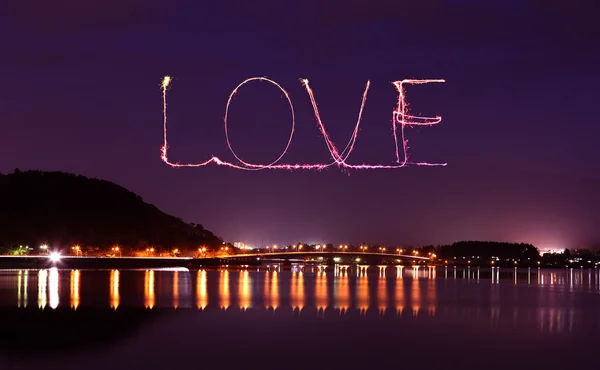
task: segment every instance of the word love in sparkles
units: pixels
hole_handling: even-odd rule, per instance
[[[396,164],[391,165],[377,164],[351,164],[346,162],[354,149],[370,84],[370,80],[367,82],[363,95],[357,121],[350,139],[344,149],[340,151],[330,138],[321,119],[315,97],[307,79],[301,80],[310,98],[319,129],[324,139],[332,160],[328,163],[314,164],[285,164],[279,163],[287,152],[292,141],[295,129],[295,115],[292,101],[287,91],[275,81],[264,77],[255,77],[246,79],[233,90],[228,98],[224,120],[224,127],[227,144],[231,152],[238,162],[236,163],[224,161],[215,156],[203,162],[193,163],[183,163],[171,162],[168,158],[167,123],[167,90],[171,83],[171,77],[165,76],[161,85],[163,98],[163,145],[161,149],[161,160],[172,167],[201,167],[214,163],[218,165],[243,170],[260,170],[269,169],[292,170],[322,170],[332,166],[336,166],[348,169],[394,169],[404,167],[408,165],[425,166],[446,166],[447,163],[410,162],[408,154],[408,141],[405,135],[405,128],[413,126],[432,126],[441,122],[442,118],[438,116],[432,117],[416,116],[409,114],[405,90],[405,85],[419,85],[433,83],[444,83],[444,79],[408,79],[392,82],[398,93],[398,104],[393,113],[393,118],[392,122],[395,147]],[[243,85],[256,81],[263,81],[271,84],[283,93],[288,102],[291,114],[291,131],[285,149],[273,162],[262,164],[249,163],[237,155],[230,142],[228,127],[228,116],[233,97]]]

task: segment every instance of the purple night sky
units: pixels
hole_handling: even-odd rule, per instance
[[[141,195],[148,202],[189,222],[200,223],[226,240],[256,244],[308,242],[412,244],[447,243],[460,240],[528,241],[539,247],[600,246],[600,156],[597,151],[600,128],[597,116],[600,52],[597,44],[600,33],[594,1],[520,0],[337,0],[276,1],[188,0],[161,2],[153,0],[58,1],[9,0],[0,10],[0,68],[4,85],[0,93],[0,173],[10,173],[15,168],[65,171],[113,181]],[[174,169],[161,162],[162,128],[160,80],[167,74],[174,78],[169,95],[169,159],[182,162],[201,162],[213,155],[233,162],[223,131],[224,106],[232,89],[247,77],[266,76],[278,82],[290,93],[296,112],[296,135],[283,163],[324,163],[330,159],[300,78],[309,78],[327,130],[338,147],[344,147],[355,123],[365,82],[372,82],[352,163],[395,163],[391,118],[398,97],[391,82],[407,78],[445,78],[447,83],[406,88],[412,113],[444,117],[438,126],[406,129],[413,161],[448,162],[447,168],[413,167],[393,170],[343,171],[334,167],[324,171],[242,171],[210,165],[199,169]],[[290,127],[289,113],[279,91],[263,82],[244,86],[231,106],[230,125],[233,146],[244,159],[253,162],[271,162],[285,146]]]

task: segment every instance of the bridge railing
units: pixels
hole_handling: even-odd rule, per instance
[[[396,258],[406,258],[420,260],[431,260],[428,257],[400,254],[365,252],[330,251],[308,251],[304,252],[288,251],[285,252],[275,252],[253,253],[231,255],[221,256],[221,258],[245,258],[256,257],[281,256],[299,256],[304,255],[308,256],[313,255],[318,255],[322,256],[326,255],[339,256],[354,256],[358,257],[363,256],[391,257]]]

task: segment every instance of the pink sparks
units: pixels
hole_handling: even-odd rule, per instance
[[[404,79],[406,80],[392,82],[399,93],[399,100],[397,108],[393,113],[393,122],[392,120],[394,141],[396,146],[396,157],[398,164],[400,161],[396,124],[401,124],[401,135],[404,159],[401,164],[402,167],[408,164],[419,165],[446,165],[444,164],[412,163],[408,163],[408,142],[405,138],[404,128],[407,126],[419,125],[424,126],[431,126],[441,122],[442,118],[440,116],[432,117],[425,117],[413,116],[408,114],[408,105],[406,102],[405,95],[404,84],[416,84],[439,83],[443,83],[446,81],[442,79],[421,80],[411,79]]]
[[[408,165],[423,166],[446,166],[447,163],[408,162],[408,146],[404,131],[405,126],[412,126],[416,125],[431,126],[441,122],[441,117],[423,117],[408,115],[408,107],[405,98],[404,84],[423,84],[446,81],[441,79],[435,80],[422,80],[408,79],[392,82],[399,93],[398,106],[393,113],[393,135],[395,143],[397,164],[391,165],[373,164],[350,164],[346,161],[354,149],[355,142],[358,136],[359,128],[371,81],[367,81],[363,94],[356,124],[348,142],[341,153],[330,138],[321,119],[315,97],[307,79],[301,80],[308,94],[312,105],[319,130],[322,134],[333,161],[327,164],[279,164],[279,162],[286,154],[292,141],[295,129],[295,116],[293,104],[287,91],[276,82],[265,77],[255,77],[246,79],[233,90],[227,101],[224,120],[224,129],[228,147],[239,164],[224,161],[214,156],[204,162],[183,164],[170,162],[167,153],[168,149],[167,134],[167,96],[166,92],[171,82],[171,78],[166,75],[161,86],[163,101],[163,136],[164,142],[161,148],[161,160],[173,168],[188,167],[202,167],[213,163],[220,166],[243,170],[261,170],[265,169],[294,170],[322,170],[334,165],[342,168],[359,170],[374,169],[394,169],[404,167]],[[228,116],[231,103],[234,96],[243,85],[254,81],[264,81],[273,85],[283,93],[289,104],[292,122],[289,139],[283,152],[272,162],[268,164],[254,164],[245,161],[238,156],[232,147],[229,139],[228,124]],[[404,159],[401,163],[400,158],[396,124],[401,126],[401,136]]]

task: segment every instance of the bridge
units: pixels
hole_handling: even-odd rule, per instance
[[[411,255],[383,253],[367,252],[328,251],[287,251],[285,252],[270,252],[260,253],[238,254],[218,257],[221,259],[232,260],[236,260],[240,259],[245,260],[270,259],[291,259],[295,257],[304,259],[310,257],[345,258],[349,257],[355,259],[359,258],[380,259],[384,258],[403,259],[411,259],[417,261],[429,261],[430,257],[424,257]]]
[[[0,256],[0,268],[13,269],[17,268],[40,269],[53,267],[79,269],[110,269],[145,268],[195,268],[201,266],[241,265],[259,265],[263,263],[286,261],[307,262],[306,258],[314,258],[316,262],[331,263],[366,263],[370,264],[397,262],[401,260],[411,260],[415,262],[425,262],[431,260],[427,257],[410,255],[383,253],[332,251],[283,251],[277,252],[223,255],[216,257],[204,257],[200,258],[180,257],[96,257],[48,255],[28,256]]]

